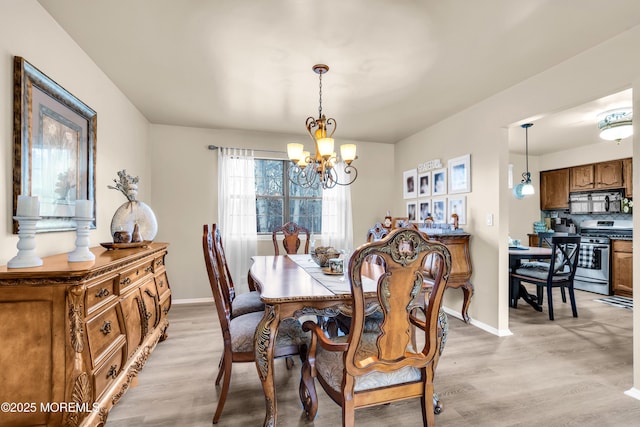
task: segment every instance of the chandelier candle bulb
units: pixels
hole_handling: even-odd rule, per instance
[[[326,159],[330,157],[334,150],[334,139],[332,138],[322,138],[317,141],[319,154],[324,158]]]
[[[304,157],[303,151],[304,147],[303,144],[295,143],[289,143],[287,146],[288,157],[292,162],[297,163],[303,159]]]
[[[93,219],[93,204],[91,200],[84,200],[80,199],[75,201],[75,218],[86,218]]]
[[[356,158],[356,145],[354,144],[343,144],[340,148],[342,160],[346,163],[349,164]]]
[[[37,196],[19,195],[17,200],[16,217],[39,217],[39,201]]]

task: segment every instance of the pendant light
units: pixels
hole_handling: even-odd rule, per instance
[[[514,195],[518,200],[526,196],[533,195],[535,194],[535,189],[531,181],[531,175],[529,171],[528,162],[528,130],[534,123],[525,123],[520,126],[525,129],[525,151],[526,171],[522,173],[522,181],[517,185],[513,188]]]

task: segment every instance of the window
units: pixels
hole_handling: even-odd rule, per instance
[[[317,234],[321,233],[322,211],[322,188],[310,189],[302,187],[290,182],[288,178],[289,167],[291,163],[287,160],[261,159],[255,159],[256,212],[257,220],[257,230],[259,234],[270,234],[274,228],[287,222],[292,221],[306,228],[311,232]]]

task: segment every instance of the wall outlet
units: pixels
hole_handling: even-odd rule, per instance
[[[486,215],[486,225],[489,226],[493,226],[493,214],[490,213]]]

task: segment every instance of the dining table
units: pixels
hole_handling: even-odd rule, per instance
[[[309,254],[291,254],[279,256],[253,256],[249,276],[265,304],[265,313],[256,331],[254,351],[256,367],[261,381],[265,397],[266,407],[264,426],[276,426],[277,417],[276,390],[274,380],[274,343],[280,320],[291,317],[298,318],[305,316],[336,317],[339,313],[350,315],[351,290],[349,281],[345,274],[331,274],[330,270],[319,267]],[[373,264],[368,278],[363,278],[363,286],[367,303],[367,312],[374,312],[377,308],[377,282],[373,279],[379,272]]]
[[[535,247],[509,246],[509,266],[510,272],[514,272],[520,265],[522,260],[537,259],[535,260],[550,259],[552,255],[552,249],[547,247]],[[538,303],[537,296],[529,293],[524,285],[517,280],[510,277],[510,290],[509,295],[510,306],[516,308],[518,299],[521,298],[537,311],[542,311],[542,307]]]

